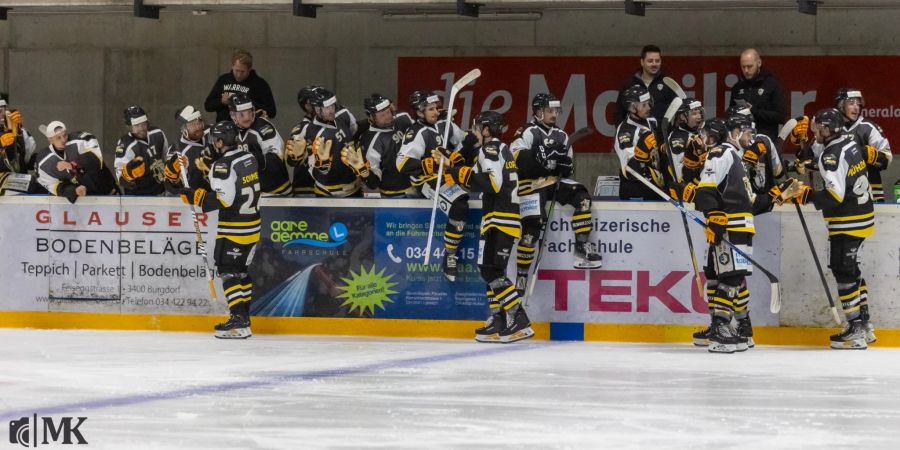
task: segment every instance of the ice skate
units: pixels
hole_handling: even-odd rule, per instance
[[[250,322],[249,318],[238,314],[232,313],[228,321],[215,325],[215,337],[222,339],[245,339],[251,337]]]
[[[733,353],[737,351],[739,339],[734,333],[726,319],[718,317],[715,317],[710,329],[708,351],[712,353]]]
[[[602,267],[602,256],[598,253],[594,251],[592,244],[583,242],[576,242],[575,247],[575,257],[574,268],[581,269],[596,269]]]
[[[506,328],[499,332],[499,337],[502,343],[509,343],[533,337],[534,333],[530,325],[530,321],[522,307],[518,307],[515,313],[511,314],[507,313]]]
[[[504,329],[506,322],[505,316],[502,312],[498,312],[491,315],[487,320],[484,327],[479,328],[475,330],[475,340],[479,342],[494,343],[500,343],[501,339],[499,333]]]
[[[866,331],[861,319],[856,319],[849,322],[841,333],[830,336],[831,348],[838,349],[856,349],[863,350],[867,348],[866,335]]]

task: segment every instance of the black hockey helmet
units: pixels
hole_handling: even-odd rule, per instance
[[[413,110],[420,111],[424,110],[429,104],[436,103],[440,103],[440,97],[430,91],[418,90],[410,94],[409,102],[410,106]]]
[[[495,111],[488,110],[482,112],[475,118],[474,123],[475,126],[488,129],[492,137],[500,137],[505,121],[503,115]]]
[[[227,148],[231,148],[235,147],[235,143],[238,133],[236,125],[231,121],[225,120],[227,121],[221,121],[212,126],[209,131],[210,143],[214,143],[218,140],[222,140]]]
[[[843,109],[843,102],[850,99],[857,98],[859,99],[860,105],[861,107],[865,105],[864,100],[862,93],[859,89],[853,88],[841,88],[837,90],[834,98],[835,106],[839,109]]]
[[[124,121],[126,125],[130,126],[134,126],[148,121],[147,115],[144,109],[141,106],[135,105],[134,106],[130,106],[124,110]]]
[[[817,112],[814,118],[815,123],[817,127],[825,128],[831,131],[832,135],[836,135],[840,133],[844,126],[844,116],[837,108],[826,108]]]
[[[310,104],[316,95],[316,91],[323,89],[321,86],[315,85],[307,85],[300,89],[297,94],[297,100],[298,104],[301,108],[305,110],[306,106]]]
[[[247,110],[253,110],[253,104],[248,94],[242,93],[236,93],[232,95],[231,100],[229,104],[229,110],[233,112],[237,112]]]
[[[707,137],[712,137],[717,145],[718,144],[726,142],[729,129],[726,121],[720,118],[713,118],[706,121],[701,130]]]
[[[535,113],[539,110],[546,108],[558,108],[561,106],[560,102],[553,94],[549,93],[538,93],[533,97],[531,104],[533,113]]]
[[[740,114],[736,114],[728,117],[725,121],[728,130],[731,131],[737,129],[743,130],[748,129],[753,130],[753,121],[746,116]]]
[[[685,114],[695,109],[699,109],[702,111],[703,106],[701,101],[697,99],[693,98],[684,98],[681,105],[677,110],[677,114]]]
[[[647,88],[640,85],[636,85],[628,88],[622,93],[622,99],[623,105],[627,110],[631,104],[636,104],[649,101],[652,107],[653,100]]]
[[[390,108],[391,102],[389,99],[378,93],[373,93],[363,100],[365,110],[367,115],[371,115],[384,110]]]
[[[725,112],[725,117],[743,116],[747,117],[752,118],[752,113],[749,107],[737,105],[736,104],[728,107]]]
[[[336,94],[324,88],[320,88],[315,90],[315,94],[312,100],[312,105],[317,108],[327,107],[333,105],[337,103]]]

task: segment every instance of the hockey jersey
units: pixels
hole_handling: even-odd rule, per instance
[[[205,211],[219,210],[218,219],[217,238],[223,238],[239,244],[253,244],[259,241],[261,221],[258,204],[261,194],[261,187],[257,159],[246,151],[231,149],[215,161],[210,169],[209,180],[212,191],[202,198],[201,207]]]
[[[555,180],[555,173],[544,167],[537,159],[540,145],[547,146],[558,144],[568,147],[568,134],[556,126],[547,126],[540,121],[536,119],[527,125],[518,138],[514,140],[510,147],[518,169],[518,195],[525,196]],[[573,158],[573,148],[568,148],[567,157]]]
[[[97,140],[91,133],[76,131],[68,133],[69,139],[62,150],[57,150],[51,145],[41,150],[38,154],[37,162],[38,181],[51,194],[65,197],[74,203],[77,197],[74,190],[79,186],[85,186],[89,195],[107,195],[117,192],[116,183],[109,170],[104,166],[101,151]],[[58,170],[57,163],[61,161],[69,162],[73,166],[71,170]]]
[[[870,156],[863,152],[863,159],[867,161],[869,182],[872,188],[873,200],[878,203],[884,200],[883,181],[881,171],[886,170],[892,160],[892,151],[888,140],[885,136],[880,126],[860,116],[857,120],[845,126],[846,131],[851,134],[856,142],[861,146],[863,151],[867,151],[866,145],[873,147],[875,154]]]
[[[248,129],[239,129],[237,139],[238,149],[247,151],[257,159],[261,187],[263,194],[277,196],[290,194],[291,188],[287,170],[284,160],[284,142],[274,126],[269,120],[258,116]]]
[[[517,170],[515,158],[507,145],[494,138],[481,146],[478,152],[477,159],[468,177],[461,175],[461,181],[465,189],[482,193],[482,209],[481,234],[485,234],[493,228],[514,238],[520,238],[520,223]],[[467,171],[459,171],[462,174]]]
[[[428,124],[421,120],[417,120],[414,124],[407,129],[404,138],[396,159],[397,170],[410,178],[412,186],[419,187],[426,183],[434,184],[437,176],[438,165],[433,166],[435,172],[427,176],[422,166],[422,161],[427,158],[431,158],[431,151],[438,148],[443,148],[448,151],[456,150],[464,136],[464,132],[456,125],[449,122],[451,127],[447,146],[443,142],[443,134],[448,123],[445,119],[434,124]]]
[[[409,177],[400,173],[396,165],[396,159],[404,134],[403,130],[381,128],[371,125],[360,136],[359,144],[370,166],[370,176],[363,180],[369,189],[379,189],[383,197],[403,197],[411,186],[411,182]]]
[[[166,179],[166,190],[173,194],[178,194],[183,187],[183,181],[180,171],[175,172],[174,167],[174,160],[182,155],[186,156],[188,160],[187,175],[188,183],[188,187],[193,188],[203,187],[208,190],[209,188],[208,176],[209,168],[208,158],[204,157],[207,144],[208,128],[204,133],[203,137],[198,141],[193,141],[182,136],[177,143],[172,144],[167,153],[165,174],[167,174]]]
[[[750,182],[741,160],[741,154],[739,150],[729,143],[723,143],[709,150],[697,187],[694,201],[696,209],[704,212],[715,211],[722,211],[726,214],[728,221],[725,229],[730,233],[755,233],[753,218],[753,203],[754,197],[751,192]]]
[[[341,152],[346,142],[349,142],[353,135],[353,130],[348,121],[337,119],[333,122],[323,122],[316,117],[306,129],[304,136],[309,146],[310,157],[313,157],[313,141],[320,137],[326,142],[331,141],[330,158],[330,164],[326,167],[313,167],[311,171],[314,181],[314,192],[317,197],[348,197],[358,194],[361,188],[361,182],[355,172],[341,161]]]
[[[656,133],[658,123],[652,117],[642,121],[635,121],[630,115],[626,120],[619,124],[616,133],[614,148],[620,163],[621,172],[620,177],[626,180],[633,181],[624,168],[629,165],[647,179],[652,179],[657,185],[661,184],[660,174],[652,162],[648,163],[640,162],[635,157],[636,147],[650,134]],[[650,154],[650,160],[656,159],[658,155]]]
[[[867,175],[867,166],[862,154],[862,149],[850,135],[843,135],[827,144],[818,159],[818,166],[825,185],[825,189],[811,193],[809,199],[817,209],[821,209],[829,231],[829,236],[844,234],[863,238],[872,235],[874,231],[874,212],[872,192]]]
[[[164,158],[168,143],[164,132],[156,127],[149,127],[146,140],[138,139],[131,132],[120,138],[117,143],[114,164],[116,177],[125,195],[158,195],[164,191]],[[132,165],[141,163],[145,166],[143,175],[133,177],[125,173],[126,168],[131,169]],[[142,161],[134,161],[138,157]]]

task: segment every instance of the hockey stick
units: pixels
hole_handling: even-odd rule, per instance
[[[831,292],[828,286],[827,281],[813,242],[806,222],[799,203],[793,202],[795,207],[806,239],[814,260],[822,285],[827,297],[832,315],[835,321],[839,325],[843,324],[841,318],[838,312]],[[776,147],[780,152],[784,141],[796,125],[798,120],[791,118],[782,128],[779,132],[776,142]],[[784,161],[781,165],[785,166]]]
[[[206,252],[205,242],[201,232],[198,217],[195,207],[192,203],[190,207],[192,215],[199,253],[203,256],[206,267],[206,276],[211,297],[214,304],[218,302],[213,275],[213,271],[210,265],[207,250]],[[186,166],[182,164],[181,171],[181,176],[185,188],[189,188],[189,185]]]
[[[669,77],[664,77],[663,80],[664,85],[668,87],[675,93],[677,97],[683,100],[687,98],[686,94],[679,84],[673,79]]]
[[[451,88],[447,105],[447,121],[441,146],[448,146],[450,131],[452,127],[453,103],[460,90],[482,75],[480,69],[476,68],[466,74],[454,83]],[[438,207],[440,186],[443,180],[443,176],[444,158],[441,158],[433,196],[433,203],[424,258],[424,264],[428,264],[430,260],[431,244],[434,233],[436,214]]]
[[[778,278],[728,240],[723,238],[722,241],[738,254],[760,270],[768,279],[771,288],[770,309],[773,313],[777,313],[780,309],[781,301],[780,302],[779,283]],[[685,214],[696,223],[706,228],[706,222],[700,218],[692,211],[688,210],[677,202],[651,182],[630,167],[626,166],[625,169],[629,173]]]
[[[546,220],[542,217],[540,236],[534,263],[528,275],[528,288],[523,303],[526,307],[528,299],[532,296],[536,281],[536,276],[543,252],[543,247],[546,240],[546,230],[548,222],[552,219],[552,215],[555,207],[557,195],[562,177],[557,177],[557,181],[553,184],[554,190],[550,205],[548,208]],[[592,134],[595,131],[587,126],[576,131],[569,137],[568,144],[566,148],[566,154],[574,143]]]
[[[661,130],[665,140],[666,150],[672,177],[678,182],[677,177],[677,172],[675,167],[668,129],[676,113],[683,103],[681,97],[676,97],[665,112],[661,126]],[[682,211],[681,216],[691,259],[694,276],[698,294],[702,296],[704,291],[692,238],[689,228],[686,214]],[[679,198],[678,203],[683,207],[683,201]]]

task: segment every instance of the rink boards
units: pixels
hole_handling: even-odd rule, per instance
[[[262,238],[250,270],[254,280],[253,328],[256,333],[285,333],[468,338],[487,312],[484,285],[477,270],[479,203],[473,201],[461,249],[461,275],[454,284],[446,281],[440,269],[444,217],[440,213],[429,264],[423,263],[431,202],[416,200],[269,199],[262,200]],[[219,282],[217,303],[211,300],[206,281],[206,264],[197,244],[190,210],[175,198],[94,198],[72,205],[61,199],[45,197],[9,197],[0,199],[0,241],[4,283],[0,283],[0,327],[150,329],[206,332],[226,311]],[[526,305],[539,337],[544,339],[652,342],[682,342],[707,319],[705,300],[695,288],[681,217],[667,203],[595,202],[593,241],[598,242],[605,261],[602,270],[588,271],[572,269],[571,207],[556,208],[533,296]],[[751,311],[759,342],[778,344],[822,344],[832,327],[828,304],[794,208],[782,208],[757,218],[753,257],[779,277],[783,308],[778,315],[769,312],[769,283],[758,273],[750,277]],[[898,298],[900,283],[900,206],[876,206],[876,231],[861,251],[862,270],[869,287],[871,307],[882,345],[900,345]],[[828,253],[825,227],[820,214],[809,206],[803,210],[821,260],[827,265]],[[690,225],[701,267],[706,256],[703,229]],[[216,219],[214,214],[199,219],[207,240],[212,245]],[[835,292],[834,280],[829,276],[830,289]]]

